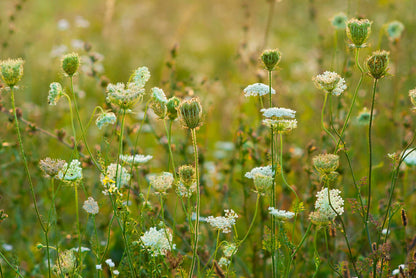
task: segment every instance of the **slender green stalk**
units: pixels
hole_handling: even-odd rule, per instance
[[[191,267],[189,273],[189,278],[192,278],[196,262],[197,251],[198,245],[199,223],[200,205],[200,197],[199,178],[198,155],[197,142],[196,131],[195,129],[191,129],[192,140],[194,149],[195,170],[196,172],[196,181],[197,185],[196,192],[196,216],[194,234],[194,238],[193,253]]]
[[[269,35],[270,30],[271,28],[273,16],[275,4],[277,2],[273,0],[270,0],[269,3],[269,11],[267,19],[267,23],[264,35],[263,46],[262,48],[264,49],[266,47]]]
[[[78,252],[79,268],[79,272],[82,273],[82,266],[83,268],[82,262],[81,243],[81,232],[79,216],[78,197],[78,189],[77,191],[78,185],[79,184],[75,183],[72,185],[74,186],[75,196],[75,203],[76,219],[78,235]]]
[[[19,277],[24,278],[18,269],[19,268],[15,268],[7,259],[1,251],[0,250],[0,255],[4,262],[16,273]]]
[[[314,248],[314,255],[315,267],[315,271],[312,277],[317,277],[315,276],[319,273],[318,272],[321,262],[320,263],[320,258],[317,246],[317,237],[319,229],[320,228],[316,228],[313,242]]]
[[[336,273],[337,273],[338,276],[342,278],[343,277],[341,273],[339,273],[339,271],[334,267],[330,261],[330,253],[328,241],[327,236],[327,232],[325,228],[324,231],[324,232],[326,247],[328,255],[328,264],[332,270]]]
[[[329,131],[325,126],[324,123],[324,112],[326,105],[329,93],[325,93],[324,101],[321,112],[321,126],[324,131],[331,137],[335,144],[337,144],[337,141],[333,135]]]
[[[163,121],[165,129],[168,139],[168,146],[170,159],[173,172],[173,173],[175,180],[177,179],[175,163],[174,160],[171,145],[171,134],[168,129],[166,124],[166,120],[164,119]],[[171,124],[170,125],[171,127]]]
[[[215,250],[213,255],[212,256],[209,260],[209,261],[214,260],[216,259],[218,248],[219,250],[219,246],[220,232],[222,230],[218,230],[216,240]],[[213,263],[209,271],[209,276],[210,276],[212,272],[213,274],[214,264],[215,263]]]
[[[251,231],[255,222],[258,211],[260,196],[260,194],[257,194],[257,197],[256,202],[254,215],[248,230],[244,237],[239,243],[238,245],[240,246],[247,238]]]
[[[340,144],[346,128],[348,124],[352,111],[353,108],[355,104],[356,98],[364,76],[364,71],[360,65],[359,62],[359,48],[355,48],[355,63],[358,68],[360,71],[361,75],[357,85],[355,89],[353,97],[348,113],[339,136],[340,137],[337,144],[335,149],[334,152],[335,153],[339,150],[339,146]]]
[[[305,233],[302,238],[300,242],[295,249],[295,250],[292,254],[287,268],[285,277],[289,277],[290,273],[290,268],[293,261],[297,253],[303,244],[306,239],[306,238],[309,234],[311,226],[312,226],[312,222],[310,222]]]

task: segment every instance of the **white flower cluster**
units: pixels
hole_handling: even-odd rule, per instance
[[[395,268],[392,272],[392,275],[395,276],[400,274],[400,268],[403,272],[406,268],[406,265],[404,264],[400,264],[396,270]]]
[[[254,168],[250,171],[245,173],[245,177],[250,179],[254,179],[255,174],[260,174],[265,176],[269,176],[272,177],[274,173],[272,170],[272,166],[270,165],[266,166],[256,167]]]
[[[232,226],[235,225],[238,215],[232,210],[224,210],[225,214],[225,216],[221,216],[217,217],[209,216],[207,218],[207,223],[208,223],[214,228],[220,230],[224,233],[230,233],[231,231]]]
[[[288,211],[276,209],[273,207],[269,207],[268,209],[270,214],[275,217],[279,220],[284,221],[284,220],[288,220],[294,217],[295,215],[295,213]]]
[[[413,150],[409,149],[405,151],[403,155],[405,164],[409,166],[416,166],[416,151],[411,151]]]
[[[342,95],[340,94],[345,91],[347,87],[344,78],[343,78],[335,72],[326,71],[322,74],[318,75],[315,77],[313,79],[317,88],[321,89],[336,96]]]
[[[256,83],[248,86],[244,89],[245,97],[254,96],[262,96],[268,94],[269,94],[269,86],[262,83]],[[272,88],[271,87],[271,92],[272,94],[276,94],[276,91]]]
[[[340,190],[334,189],[330,190],[330,202],[329,204],[328,192],[328,188],[324,188],[316,194],[317,199],[315,203],[315,208],[323,218],[325,218],[329,220],[333,220],[337,215],[342,215],[344,211],[343,204],[344,206],[344,201],[341,196],[338,195],[342,192]],[[332,208],[330,205],[331,202]]]
[[[106,101],[115,105],[119,106],[120,108],[127,109],[131,108],[134,104],[138,102],[143,95],[144,95],[145,91],[143,87],[139,86],[135,83],[129,82],[127,86],[123,83],[112,84],[112,83],[108,84],[107,89],[107,96]]]
[[[95,198],[90,197],[84,202],[83,207],[83,208],[87,213],[95,215],[96,214],[98,214],[99,210],[99,208],[98,203],[93,199]]]
[[[227,268],[230,263],[230,260],[226,259],[228,258],[222,257],[221,257],[218,263],[218,264],[222,269]]]
[[[48,104],[51,105],[56,105],[58,100],[60,99],[63,94],[63,90],[61,84],[57,82],[54,82],[50,84],[50,88],[48,96]]]
[[[238,248],[237,248],[236,244],[232,243],[226,242],[224,246],[223,247],[223,253],[225,257],[229,258],[234,255],[237,251]]]
[[[151,107],[153,111],[160,119],[164,119],[166,116],[167,110],[167,106],[166,106],[168,101],[165,94],[163,90],[157,87],[153,87],[152,90]]]
[[[103,112],[98,116],[96,120],[96,124],[99,129],[108,125],[114,125],[117,119],[116,116],[113,112]]]
[[[107,167],[106,171],[106,175],[101,174],[100,179],[104,186],[107,183],[103,181],[107,176],[107,179],[111,180],[115,183],[118,188],[122,186],[127,186],[130,180],[131,176],[126,168],[122,167],[119,163],[118,166],[114,162]],[[117,181],[116,178],[116,173],[117,175]]]
[[[136,85],[140,87],[144,87],[146,83],[150,78],[150,73],[147,67],[143,66],[144,67],[139,67],[139,68],[135,70],[131,78],[131,79]]]
[[[182,182],[178,182],[176,187],[176,191],[179,196],[182,197],[188,198],[191,197],[194,192],[196,192],[197,185],[196,182],[193,182],[189,187],[185,186]]]
[[[149,155],[135,154],[137,155],[120,155],[119,158],[121,160],[125,163],[128,164],[135,166],[137,166],[142,163],[146,163],[147,162],[153,158],[153,156]]]
[[[261,109],[261,112],[263,112],[263,116],[267,118],[295,118],[296,111],[287,108],[271,107],[273,108]]]
[[[148,232],[147,230],[140,239],[144,247],[148,249],[152,256],[166,255],[166,252],[176,248],[176,244],[171,244],[172,240],[172,233],[168,230],[163,229],[163,228],[158,231],[156,227],[151,227]]]
[[[168,172],[164,172],[158,175],[153,175],[149,177],[149,181],[151,186],[153,187],[156,192],[156,194],[162,194],[166,193],[166,191],[172,187],[172,183],[174,182],[174,178],[172,174]]]
[[[69,182],[75,181],[81,179],[82,179],[82,168],[80,167],[81,163],[79,160],[76,159],[72,160],[69,166],[66,162],[64,165],[57,175],[58,179]]]

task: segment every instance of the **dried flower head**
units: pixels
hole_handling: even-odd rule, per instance
[[[245,97],[254,96],[261,96],[269,94],[269,90],[270,90],[269,86],[262,83],[256,83],[248,86],[244,89],[244,93]],[[271,94],[276,94],[276,92],[272,87],[271,90]]]
[[[93,199],[95,198],[90,197],[84,202],[83,207],[83,208],[87,213],[95,215],[98,214],[99,210],[99,208],[98,203]]]
[[[371,22],[367,19],[363,19],[359,20],[354,18],[347,21],[347,26],[346,30],[348,38],[352,41],[354,47],[358,48],[362,48],[365,47],[365,43],[367,40],[371,32],[371,26],[372,22]]]
[[[214,217],[212,216],[208,216],[206,221],[214,228],[220,230],[224,233],[230,233],[231,231],[232,226],[235,225],[238,215],[232,210],[224,210],[225,214],[225,216]]]
[[[318,75],[317,76],[313,78],[313,80],[317,88],[322,90],[333,95],[338,96],[342,94],[346,89],[347,87],[345,84],[345,80],[341,76],[334,72],[326,71],[322,74]]]
[[[253,180],[255,188],[255,192],[261,195],[264,195],[269,192],[270,188],[272,187],[273,181],[273,176],[267,175],[265,175],[261,173],[254,173],[253,176]]]
[[[176,248],[176,244],[172,244],[172,234],[170,230],[163,229],[163,228],[158,231],[156,227],[152,227],[147,231],[140,238],[142,245],[150,252],[151,256],[155,256],[164,255],[169,251]]]
[[[103,111],[105,112],[100,113],[96,120],[96,126],[100,129],[106,126],[115,124],[117,119],[116,115],[112,112],[108,111]]]
[[[324,174],[328,174],[336,170],[339,166],[339,156],[334,154],[322,154],[315,156],[312,160],[314,166],[316,170],[320,173]]]
[[[66,162],[64,165],[58,173],[57,178],[63,181],[69,182],[73,182],[82,179],[82,172],[81,163],[78,159],[73,159],[69,165]]]
[[[279,63],[281,58],[281,54],[278,49],[275,49],[271,50],[266,50],[262,53],[261,58],[261,59],[264,64],[265,68],[269,71],[273,71],[278,63]]]
[[[372,77],[376,79],[380,79],[384,77],[387,73],[387,68],[389,64],[389,52],[384,50],[380,51],[377,51],[373,52],[371,56],[367,59],[367,67]]]
[[[3,80],[5,84],[12,88],[13,87],[20,81],[23,75],[23,67],[24,61],[20,58],[16,59],[12,59],[4,60],[0,62],[0,73]]]
[[[47,177],[55,177],[64,166],[67,163],[63,160],[57,159],[52,159],[48,157],[39,162],[39,167],[45,175]]]
[[[178,109],[180,119],[182,123],[182,124],[185,128],[194,129],[198,127],[202,124],[202,107],[198,98],[193,98],[191,99],[182,101]]]
[[[69,53],[71,54],[66,54],[62,59],[62,68],[67,75],[71,77],[76,73],[79,67],[80,63],[80,59],[78,54],[76,53]]]

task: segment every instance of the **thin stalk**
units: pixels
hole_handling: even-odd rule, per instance
[[[16,269],[7,259],[1,251],[0,250],[0,255],[4,262],[16,273],[19,277],[24,278],[20,273],[17,267]]]
[[[337,144],[337,142],[334,136],[329,131],[325,126],[324,123],[324,112],[326,105],[329,93],[325,93],[324,101],[321,112],[321,126],[324,131],[331,137],[335,144]]]
[[[194,240],[193,253],[191,266],[189,274],[189,278],[192,278],[195,266],[197,253],[198,243],[199,224],[200,204],[200,198],[199,177],[198,156],[197,142],[196,131],[195,129],[191,129],[192,140],[194,149],[194,158],[195,162],[196,178],[197,185],[196,194],[196,212],[195,229]]]
[[[338,151],[341,140],[343,136],[352,112],[360,86],[361,86],[364,75],[364,71],[360,65],[359,62],[359,48],[356,48],[355,51],[355,61],[356,65],[360,71],[361,73],[359,81],[355,89],[352,101],[346,118],[341,131],[340,134],[340,139],[339,139],[335,149],[334,152],[335,153]]]
[[[248,230],[243,239],[239,242],[239,246],[246,240],[252,229],[255,222],[258,210],[260,197],[260,194],[257,194],[256,204],[255,209],[254,215]]]
[[[342,278],[343,277],[341,273],[340,274],[332,264],[330,261],[330,253],[328,241],[327,236],[327,232],[325,228],[324,231],[324,232],[326,247],[328,255],[328,264],[333,271],[337,273],[338,276]]]
[[[212,260],[215,260],[219,246],[220,232],[222,230],[218,230],[216,240],[216,244],[214,253],[211,258],[210,258],[208,262]],[[209,271],[209,273],[210,275],[213,271],[214,267],[214,263],[213,263]],[[208,263],[207,264],[208,266]]]
[[[175,180],[177,179],[175,163],[174,160],[171,145],[171,134],[168,129],[166,124],[166,120],[164,119],[163,121],[165,129],[168,139],[168,145],[169,153],[171,164],[173,171],[173,173]],[[171,123],[170,126],[171,128]]]
[[[319,253],[317,247],[317,237],[319,229],[318,228],[315,230],[314,241],[313,239],[314,251],[314,255],[315,267],[315,271],[312,277],[316,277],[317,274],[321,263],[320,262],[320,258]]]
[[[79,216],[78,197],[78,192],[77,187],[78,189],[78,184],[76,183],[74,184],[73,184],[75,192],[75,205],[76,215],[76,219],[78,234],[78,252],[79,268],[79,272],[82,273],[82,262],[81,243],[81,232]]]
[[[285,277],[289,277],[290,273],[290,268],[293,261],[297,253],[303,244],[310,231],[310,229],[312,225],[312,223],[310,222],[305,233],[302,238],[300,242],[297,246],[294,252],[292,253],[286,273],[288,275]]]

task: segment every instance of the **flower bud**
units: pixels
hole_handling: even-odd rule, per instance
[[[185,185],[183,186],[190,187],[195,181],[195,168],[192,166],[188,165],[184,165],[179,168],[179,173],[180,181]]]
[[[352,41],[353,45],[357,48],[361,48],[366,46],[364,45],[368,38],[371,32],[371,25],[372,23],[367,19],[363,19],[359,20],[355,19],[352,19],[347,22],[347,26],[346,30],[348,38]]]
[[[165,119],[167,111],[167,107],[166,105],[168,101],[162,89],[155,87],[153,89],[152,87],[152,92],[151,107],[156,115],[161,119]]]
[[[180,105],[178,110],[182,123],[185,128],[194,129],[201,125],[202,123],[202,107],[200,103],[198,98],[192,98],[192,99],[184,101],[182,101]]]
[[[311,160],[313,160],[313,164],[316,170],[321,173],[324,174],[328,174],[335,171],[339,166],[339,157],[338,155],[330,154],[321,154],[316,156]]]
[[[267,193],[272,186],[273,182],[273,176],[264,175],[260,173],[257,173],[253,175],[253,180],[256,191],[258,194],[263,195]]]
[[[262,53],[261,58],[265,66],[268,71],[272,71],[276,68],[275,67],[279,62],[281,58],[281,53],[277,50],[279,49],[276,49],[272,50],[266,50]]]
[[[367,67],[370,72],[371,76],[376,79],[380,79],[385,76],[387,72],[387,68],[389,64],[389,52],[384,50],[380,51],[377,51],[373,52],[372,56],[367,59]]]
[[[16,59],[10,59],[3,61],[2,60],[0,64],[1,72],[1,76],[4,82],[5,83],[10,87],[12,87],[16,85],[21,79],[23,75],[23,67],[24,61],[20,58]]]
[[[76,53],[72,53],[65,55],[62,59],[62,68],[67,75],[71,77],[76,73],[80,64],[80,60],[78,54]]]
[[[177,97],[173,97],[169,99],[166,105],[167,107],[167,114],[170,120],[174,120],[177,118],[178,114],[177,109],[180,103],[180,101]]]

